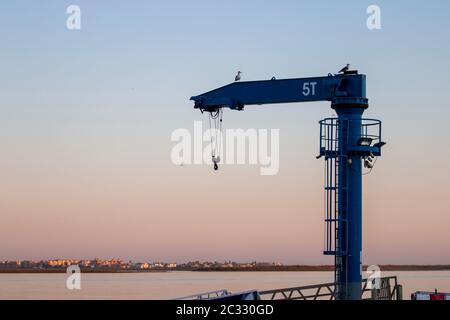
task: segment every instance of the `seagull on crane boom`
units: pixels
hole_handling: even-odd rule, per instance
[[[347,72],[350,68],[350,64],[348,64],[344,67],[338,72],[339,74]]]
[[[239,71],[238,71],[237,75],[235,77],[235,82],[239,81],[240,79],[241,81],[241,73],[243,72]]]

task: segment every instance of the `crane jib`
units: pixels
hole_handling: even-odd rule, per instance
[[[367,103],[365,84],[365,75],[353,74],[351,75],[332,75],[324,77],[302,78],[258,81],[236,82],[202,94],[190,98],[195,102],[195,107],[204,110],[212,110],[221,107],[240,110],[246,105],[255,105],[285,103],[304,102],[344,100],[348,103],[357,102],[363,104]]]

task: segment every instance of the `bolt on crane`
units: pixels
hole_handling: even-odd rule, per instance
[[[327,74],[329,76],[304,78],[236,82],[190,98],[194,103],[194,108],[215,114],[223,108],[242,111],[246,105],[258,105],[323,101],[331,101],[331,108],[335,110],[337,117],[320,120],[320,145],[318,158],[325,158],[325,233],[324,254],[335,256],[335,298],[339,300],[360,300],[362,295],[362,184],[363,166],[371,170],[375,159],[381,155],[381,150],[384,145],[381,135],[381,121],[374,119],[363,119],[362,115],[369,105],[366,95],[366,75],[357,73],[359,71],[346,69],[340,74]]]

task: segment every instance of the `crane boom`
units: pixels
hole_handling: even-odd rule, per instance
[[[300,102],[331,101],[333,104],[345,102],[350,102],[367,106],[366,89],[366,76],[357,74],[346,74],[342,75],[331,75],[323,77],[300,78],[290,79],[256,81],[236,82],[190,98],[195,102],[195,107],[206,111],[210,111],[222,107],[226,107],[237,110],[242,110],[245,105],[256,105]]]

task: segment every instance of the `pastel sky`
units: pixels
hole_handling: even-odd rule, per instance
[[[316,160],[320,119],[333,115],[328,103],[313,103],[249,107],[243,112],[224,111],[224,128],[280,129],[280,172],[274,176],[261,176],[256,165],[223,166],[215,173],[209,165],[177,166],[170,161],[172,131],[178,128],[193,130],[193,121],[208,119],[194,108],[188,97],[231,82],[237,70],[243,70],[244,80],[328,75],[348,63],[366,74],[370,107],[365,116],[383,119],[384,138],[388,143],[372,174],[364,177],[363,254],[365,263],[450,263],[450,125],[450,1],[440,1],[225,1],[28,1],[1,1],[0,11],[0,260],[15,259],[119,257],[123,259],[176,261],[197,260],[281,261],[285,263],[332,264],[334,259],[323,255],[323,160]],[[82,30],[70,32],[66,27],[66,8],[71,4],[80,5],[82,12]],[[366,28],[366,8],[371,4],[380,5],[382,15],[382,30],[371,31]]]

